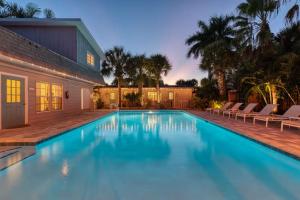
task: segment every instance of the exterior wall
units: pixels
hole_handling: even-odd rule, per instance
[[[88,88],[92,93],[93,85],[82,82],[75,80],[67,79],[42,73],[24,69],[14,66],[8,65],[0,62],[0,73],[6,73],[24,76],[27,77],[28,83],[28,87],[24,89],[28,92],[28,99],[25,103],[28,108],[28,113],[27,115],[29,124],[38,122],[39,121],[51,120],[51,119],[64,116],[66,114],[74,114],[82,112],[81,107],[81,88]],[[46,82],[50,84],[57,83],[63,85],[63,109],[59,111],[53,111],[41,112],[36,112],[36,81]],[[66,91],[70,92],[68,100],[65,96]],[[92,108],[92,102],[90,102],[90,108]]]
[[[191,100],[193,96],[193,88],[175,87],[162,87],[164,88],[160,88],[161,102],[166,108],[188,108]],[[104,107],[109,108],[111,104],[115,104],[118,103],[118,88],[114,87],[102,87],[104,88],[99,88],[98,91],[100,95],[101,100],[104,102]],[[143,99],[144,105],[145,107],[148,101],[149,103],[148,96],[148,92],[156,92],[156,88],[143,88]],[[138,92],[138,88],[122,88],[121,92],[122,96],[121,98],[123,103],[125,101],[124,96],[127,93]],[[174,96],[174,100],[173,101],[169,100],[169,92],[173,92]],[[110,95],[111,93],[115,93],[115,100],[110,100]],[[156,102],[151,102],[154,103]]]
[[[76,27],[49,26],[3,26],[9,29],[43,46],[51,50],[72,60],[77,62],[77,45],[76,40],[77,34]]]
[[[77,57],[78,63],[95,69],[100,71],[100,57],[92,47],[82,34],[77,29]],[[94,55],[95,61],[95,66],[90,66],[92,65],[87,64],[87,62],[86,58],[87,52],[89,52]]]

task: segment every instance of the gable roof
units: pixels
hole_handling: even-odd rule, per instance
[[[105,83],[100,73],[92,68],[86,67],[75,62],[42,46],[20,35],[5,28],[0,26],[0,54],[35,65],[39,66],[46,69],[50,72],[57,73],[67,76],[81,79],[85,81],[90,82],[96,85],[104,85]]]
[[[85,25],[80,18],[54,18],[50,19],[46,18],[0,18],[0,26],[52,26],[63,26],[67,27],[69,26],[76,27],[87,40],[100,57],[102,59],[106,58],[101,48],[96,41]]]

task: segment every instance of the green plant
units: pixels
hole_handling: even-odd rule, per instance
[[[190,103],[191,108],[196,109],[198,109],[203,110],[209,106],[209,100],[206,98],[193,97]]]
[[[141,97],[139,93],[137,93],[131,92],[133,93],[129,93],[125,95],[124,94],[124,98],[128,101],[128,106],[130,107],[134,107],[141,106],[140,101],[140,97]]]
[[[96,108],[98,109],[102,109],[104,106],[104,102],[99,98],[96,102]]]

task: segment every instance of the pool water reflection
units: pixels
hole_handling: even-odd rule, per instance
[[[132,112],[125,111],[118,112],[74,130],[61,136],[40,144],[37,149],[37,154],[5,170],[0,172],[0,199],[47,199],[51,200],[70,199],[74,200],[81,199],[93,200],[101,199],[105,200],[116,199],[142,200],[152,199],[182,199],[186,200],[203,199],[300,199],[300,193],[298,189],[300,182],[300,162],[213,125],[183,112],[175,111]]]

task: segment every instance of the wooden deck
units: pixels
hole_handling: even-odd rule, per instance
[[[206,120],[221,126],[248,138],[263,144],[271,148],[278,150],[291,156],[295,158],[300,159],[300,129],[286,127],[282,133],[280,130],[280,123],[271,123],[267,129],[264,123],[257,122],[254,126],[250,118],[246,123],[243,123],[242,117],[237,120],[220,115],[214,114],[216,115],[209,114],[209,112],[195,111],[187,111],[190,113],[200,117]]]

